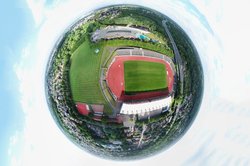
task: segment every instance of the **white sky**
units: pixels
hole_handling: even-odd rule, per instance
[[[16,133],[11,139],[11,145],[9,151],[9,155],[13,166],[28,166],[57,165],[66,166],[70,165],[79,166],[89,164],[94,166],[96,165],[109,166],[114,164],[119,166],[123,166],[127,165],[131,166],[172,165],[242,165],[250,164],[250,135],[249,131],[250,127],[250,112],[249,108],[250,98],[248,93],[250,92],[250,68],[248,54],[248,46],[250,23],[246,16],[248,12],[249,2],[246,0],[232,2],[211,0],[212,1],[191,0],[202,13],[203,13],[214,31],[214,36],[211,35],[196,17],[188,12],[183,4],[178,1],[155,0],[150,2],[146,0],[140,0],[136,1],[131,0],[121,1],[113,0],[109,1],[101,0],[94,0],[88,1],[78,0],[74,0],[62,2],[55,2],[52,6],[46,7],[43,0],[27,0],[27,4],[32,13],[38,32],[32,40],[22,52],[22,61],[14,66],[17,75],[20,81],[21,102],[23,110],[25,114],[25,125],[24,130]],[[205,86],[203,102],[199,113],[192,126],[184,137],[177,143],[168,150],[148,159],[130,162],[114,162],[97,158],[81,150],[68,140],[58,128],[52,118],[46,104],[44,93],[44,73],[50,50],[62,32],[80,15],[102,6],[120,2],[138,4],[142,4],[166,14],[176,21],[182,26],[192,39],[198,50],[203,64],[205,75]]]

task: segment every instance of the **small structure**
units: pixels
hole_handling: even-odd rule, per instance
[[[101,49],[96,48],[98,49],[95,49],[95,53],[98,54],[100,50]]]
[[[77,102],[76,105],[76,107],[78,111],[81,115],[88,116],[90,112],[90,109],[88,105],[84,103],[81,103]]]
[[[92,105],[91,106],[92,110],[94,114],[93,120],[100,121],[101,121],[102,117],[103,117],[104,105],[100,105],[94,104]]]
[[[137,33],[136,36],[138,38],[141,40],[146,41],[150,41],[150,38],[143,34]]]
[[[95,104],[91,105],[92,111],[93,109],[94,114],[98,114],[103,115],[104,107],[104,105],[95,105],[97,104],[93,105]]]

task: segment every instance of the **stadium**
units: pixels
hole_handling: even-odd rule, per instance
[[[168,111],[171,105],[174,92],[174,86],[175,66],[169,55],[145,48],[146,46],[145,42],[149,42],[153,45],[158,42],[150,32],[134,28],[118,26],[111,26],[106,28],[95,31],[88,42],[84,42],[73,54],[71,58],[70,78],[72,93],[78,112],[84,116],[94,115],[94,120],[101,121],[103,116],[107,116],[121,122],[120,116],[135,115],[140,119],[144,119],[150,117],[155,116]],[[111,40],[117,37],[117,33],[124,38],[137,39],[141,40],[141,46],[123,46],[121,43],[98,45],[97,41],[104,40]],[[152,36],[146,41],[140,36]],[[100,47],[91,47],[92,43]],[[98,106],[98,111],[95,107]]]
[[[141,48],[122,48],[116,50],[114,54],[115,55],[112,60],[108,67],[106,74],[105,81],[109,90],[108,91],[116,102],[116,103],[120,103],[120,114],[138,115],[142,117],[142,116],[155,115],[168,110],[171,103],[172,99],[171,95],[173,91],[174,79],[174,75],[173,64],[172,60],[165,55],[155,52],[149,50],[145,50]]]
[[[78,20],[63,33],[55,44],[46,68],[46,95],[49,108],[56,123],[67,137],[81,148],[98,156],[118,160],[141,159],[161,151],[175,143],[188,129],[196,116],[202,98],[203,86],[203,77],[202,68],[198,54],[192,42],[183,29],[168,17],[156,11],[141,6],[120,5],[107,7],[94,11]]]

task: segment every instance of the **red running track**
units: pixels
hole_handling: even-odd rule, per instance
[[[106,80],[109,87],[112,92],[117,98],[117,99],[121,101],[132,100],[139,100],[152,98],[160,96],[165,96],[172,92],[173,88],[174,79],[173,74],[173,72],[169,63],[161,59],[151,57],[139,56],[116,56],[110,66],[107,72]],[[133,95],[125,95],[124,76],[124,67],[123,63],[126,61],[130,61],[128,60],[137,60],[144,61],[157,62],[162,63],[166,65],[167,79],[166,77],[168,84],[168,90],[164,91],[160,91],[148,92],[140,93]]]

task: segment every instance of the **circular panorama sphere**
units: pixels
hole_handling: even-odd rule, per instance
[[[186,33],[172,20],[159,12],[139,6],[124,5],[106,7],[95,11],[77,21],[66,31],[55,45],[49,60],[46,73],[46,92],[49,108],[56,122],[65,135],[73,142],[84,150],[101,157],[118,160],[143,158],[157,153],[169,147],[179,139],[187,130],[196,116],[201,102],[203,91],[203,73],[201,63],[197,51]]]

